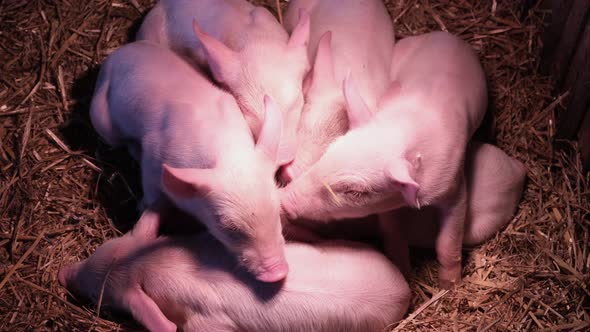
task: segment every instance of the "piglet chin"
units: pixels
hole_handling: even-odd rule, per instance
[[[269,283],[273,283],[281,281],[286,278],[289,271],[288,264],[283,260],[272,265],[267,267],[261,272],[256,275],[256,279],[262,282]]]

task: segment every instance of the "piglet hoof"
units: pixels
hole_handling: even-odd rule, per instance
[[[439,274],[439,287],[443,289],[450,289],[461,282],[461,265],[459,264],[451,267],[440,267]]]

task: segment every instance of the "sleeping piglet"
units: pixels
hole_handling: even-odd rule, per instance
[[[291,0],[285,15],[285,25],[288,31],[297,27],[297,13],[303,8],[310,14],[310,41],[308,49],[309,59],[315,59],[312,70],[304,82],[305,101],[298,130],[296,154],[292,163],[284,166],[281,174],[283,182],[290,182],[317,161],[335,138],[344,134],[349,127],[345,101],[342,89],[342,83],[349,72],[354,78],[360,94],[367,103],[374,106],[379,98],[388,88],[390,81],[390,71],[394,37],[392,20],[381,0],[360,1],[356,0]]]
[[[471,140],[467,148],[465,164],[467,195],[467,209],[463,239],[463,246],[472,246],[480,244],[492,237],[510,221],[516,210],[522,194],[526,175],[526,168],[521,162],[511,157],[495,146]],[[381,214],[379,218],[375,215],[360,219],[338,220],[327,224],[301,220],[291,221],[283,227],[288,231],[293,224],[306,230],[301,238],[293,237],[294,239],[312,242],[321,241],[327,238],[344,238],[352,240],[374,241],[380,234],[380,222],[384,233],[384,247],[386,254],[392,258],[400,270],[407,273],[409,269],[408,247],[434,248],[440,228],[441,217],[437,208],[425,207],[420,210],[408,207],[398,209]]]
[[[276,110],[270,98],[265,98],[266,113],[258,142],[254,144],[249,128],[233,96],[216,87],[201,74],[173,52],[146,41],[139,41],[122,47],[110,55],[102,65],[91,106],[90,114],[93,126],[106,142],[114,146],[126,146],[140,163],[145,207],[158,210],[163,200],[168,200],[200,221],[261,281],[274,282],[283,279],[289,270],[284,257],[284,240],[281,233],[279,196],[274,179],[281,126],[281,113]]]
[[[417,207],[434,206],[441,211],[441,230],[437,239],[436,250],[441,267],[438,272],[441,285],[446,288],[460,280],[463,227],[466,211],[466,188],[463,165],[466,146],[484,116],[487,105],[487,92],[485,76],[477,55],[468,43],[448,33],[436,32],[401,40],[395,45],[392,64],[393,82],[388,90],[380,99],[375,109],[370,109],[356,89],[353,79],[345,79],[344,90],[351,130],[337,138],[314,165],[283,189],[281,199],[282,207],[290,219],[302,218],[320,220],[361,217],[376,213],[382,213],[406,206]]]
[[[283,283],[260,283],[239,268],[233,256],[207,232],[191,236],[163,237],[156,238],[156,230],[139,222],[131,232],[103,244],[88,259],[60,269],[58,277],[61,284],[75,293],[97,302],[102,291],[102,303],[128,312],[149,330],[159,332],[176,331],[177,327],[184,331],[297,332],[303,331],[326,332],[382,331],[387,325],[401,319],[408,308],[411,295],[408,285],[400,272],[379,252],[367,246],[350,242],[328,242],[315,245],[296,243],[286,243],[286,255],[292,269],[288,277]],[[148,212],[141,221],[148,221],[151,217]]]
[[[303,104],[302,81],[309,68],[306,48],[309,36],[309,16],[302,12],[290,36],[268,10],[262,7],[257,7],[244,0],[160,0],[146,17],[137,35],[137,40],[148,40],[169,48],[182,55],[194,64],[208,67],[217,81],[225,86],[235,96],[253,134],[257,140],[262,130],[264,118],[263,95],[268,95],[274,99],[285,120],[279,152],[278,165],[286,163],[293,159],[296,140],[296,129]]]

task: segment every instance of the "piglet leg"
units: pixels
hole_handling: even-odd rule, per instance
[[[131,232],[133,236],[138,236],[142,238],[151,239],[157,238],[160,227],[162,216],[165,213],[170,209],[170,203],[165,197],[161,196],[156,201],[148,206],[144,211],[135,225]]]
[[[396,211],[390,211],[378,215],[379,224],[383,237],[385,254],[398,268],[404,275],[407,278],[411,272],[411,268],[409,256],[409,246],[401,224],[404,220],[395,217]]]
[[[464,174],[461,174],[456,193],[452,200],[442,207],[441,229],[436,241],[436,245],[435,249],[440,266],[439,273],[439,285],[441,288],[448,289],[461,280],[461,259],[465,217],[466,217],[466,187],[464,178]]]
[[[163,313],[153,300],[140,288],[137,288],[125,294],[125,296],[128,307],[134,318],[150,331],[155,332],[173,332],[177,330],[176,325],[167,319]]]

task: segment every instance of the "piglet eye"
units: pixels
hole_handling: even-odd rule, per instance
[[[227,237],[228,237],[230,241],[238,243],[245,242],[247,238],[247,234],[244,232],[238,229],[232,228],[228,228],[224,230]]]
[[[345,191],[345,195],[357,198],[360,198],[368,196],[370,194],[366,191],[350,190]]]

